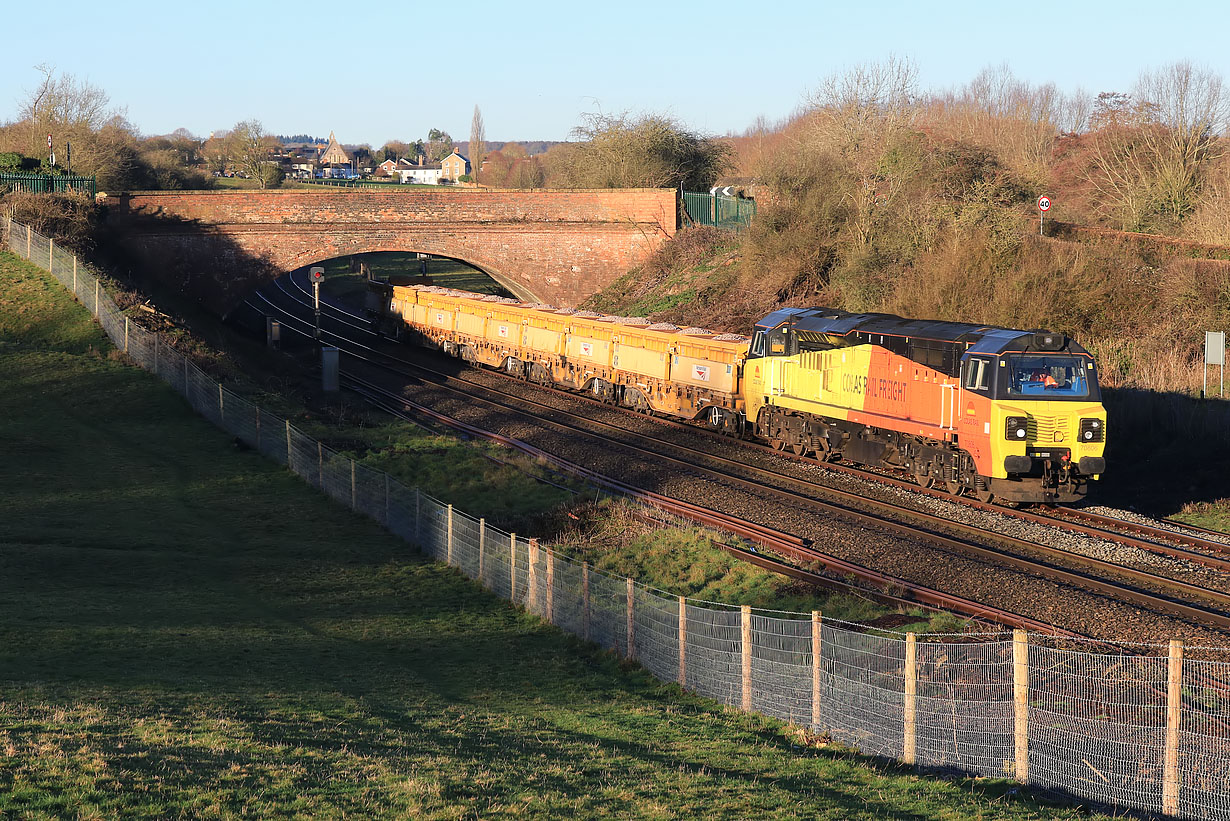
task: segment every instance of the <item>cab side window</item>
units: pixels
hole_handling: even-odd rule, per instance
[[[989,391],[989,386],[991,370],[990,364],[987,360],[975,358],[966,359],[964,386],[967,390],[980,391]]]
[[[757,331],[754,335],[750,351],[751,358],[759,358],[765,356],[765,334],[761,331]]]

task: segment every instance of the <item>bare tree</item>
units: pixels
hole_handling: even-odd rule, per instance
[[[258,183],[259,188],[267,188],[280,182],[281,174],[278,164],[272,157],[279,144],[276,137],[266,133],[258,120],[253,119],[239,122],[232,130],[228,138],[229,156],[234,164]]]
[[[1157,71],[1142,74],[1136,86],[1136,98],[1148,101],[1157,127],[1143,128],[1142,135],[1144,145],[1154,161],[1155,183],[1159,205],[1172,222],[1177,223],[1194,208],[1202,170],[1224,150],[1216,135],[1225,125],[1230,109],[1230,103],[1221,76],[1210,71],[1193,67],[1190,62],[1179,62]]]
[[[472,171],[475,181],[478,178],[486,148],[484,125],[482,115],[477,103],[474,108],[470,133],[469,150]]]
[[[1103,212],[1126,230],[1150,230],[1175,227],[1194,211],[1206,169],[1217,161],[1226,149],[1218,136],[1230,112],[1230,100],[1218,75],[1183,62],[1141,75],[1131,95],[1107,92],[1099,95],[1091,118],[1093,151],[1089,180],[1099,195]]]

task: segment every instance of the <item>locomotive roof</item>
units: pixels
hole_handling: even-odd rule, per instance
[[[815,307],[811,308],[784,308],[770,314],[755,326],[757,330],[766,331],[786,325],[800,331],[845,336],[855,333],[860,336],[870,334],[930,340],[961,344],[971,352],[992,354],[1012,350],[1023,350],[1029,347],[1036,332],[945,321],[909,319],[887,313],[851,313],[832,308]],[[1068,349],[1074,352],[1084,352],[1083,348],[1066,339]]]

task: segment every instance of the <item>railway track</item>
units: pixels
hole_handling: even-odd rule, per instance
[[[746,462],[712,454],[663,453],[680,446],[641,435],[631,436],[625,427],[563,411],[559,408],[466,380],[376,352],[372,347],[338,335],[336,339],[358,356],[389,360],[383,366],[415,369],[402,375],[429,380],[435,385],[448,387],[448,382],[466,382],[464,390],[469,397],[476,391],[508,413],[533,414],[539,423],[548,423],[569,436],[594,436],[596,427],[608,441],[638,452],[641,456],[668,462],[677,469],[743,487],[748,492],[774,495],[784,504],[804,504],[819,513],[886,530],[902,538],[925,540],[941,549],[1099,593],[1104,596],[1223,630],[1230,629],[1230,597],[1221,591],[997,533],[951,521],[946,517],[880,501],[750,465]],[[1051,518],[1032,512],[1008,511],[1026,518],[1050,522]],[[887,481],[919,490],[914,484],[886,477]],[[354,315],[338,320],[354,326]],[[374,336],[365,323],[358,327],[366,334]],[[285,291],[302,308],[304,301]],[[1100,538],[1109,538],[1109,531],[1101,531]],[[950,500],[949,494],[934,494]]]

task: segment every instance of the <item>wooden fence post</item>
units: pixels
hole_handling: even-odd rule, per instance
[[[126,315],[124,318],[124,353],[129,354],[129,326],[130,324],[129,319]]]
[[[454,538],[454,509],[452,504],[448,504],[446,508],[446,564],[453,566]]]
[[[77,267],[78,259],[74,254],[73,259],[73,296],[79,300],[79,296],[77,294]]]
[[[423,546],[422,540],[421,509],[421,490],[415,487],[415,527],[414,531],[416,544],[421,549]]]
[[[95,281],[95,300],[93,312],[96,318],[100,318],[99,309],[100,281],[96,276]]]
[[[485,518],[480,517],[479,521],[478,564],[478,580],[480,584],[485,586],[485,547],[486,525]]]
[[[538,555],[538,542],[536,538],[530,538],[528,544],[527,588],[526,601],[526,610],[534,613],[538,596],[538,575],[537,571]]]
[[[744,604],[741,608],[741,642],[742,664],[742,692],[741,707],[746,712],[751,712],[752,706],[752,646],[751,607]]]
[[[545,588],[546,608],[546,620],[554,625],[554,553],[550,550],[546,550],[546,584]]]
[[[52,237],[49,241],[49,256],[48,271],[54,275],[54,265],[53,261],[54,249],[54,240]]]
[[[516,580],[515,576],[516,570],[516,552],[517,543],[515,532],[510,534],[510,542],[509,546],[510,552],[509,577],[509,601],[515,603]]]
[[[355,461],[352,457],[351,461],[351,506],[352,510],[357,510],[357,470]]]
[[[285,422],[285,427],[287,451],[287,467],[293,471],[292,458],[292,443],[291,426],[288,418]]]
[[[681,687],[686,688],[687,675],[686,662],[687,610],[686,598],[679,595],[678,600],[679,613],[678,618],[678,682]]]
[[[32,227],[29,225],[27,225],[27,255],[26,259],[29,260],[31,259],[32,236]]]
[[[323,444],[318,439],[318,487],[323,490],[324,489],[323,476]]]
[[[1016,780],[1023,784],[1028,782],[1029,774],[1028,730],[1029,710],[1029,655],[1028,632],[1018,629],[1013,634],[1014,729],[1015,766],[1014,771]]]
[[[259,406],[254,406],[255,418],[255,448],[259,453],[261,446],[261,410]]]
[[[906,637],[904,712],[904,726],[903,763],[910,765],[916,764],[916,704],[917,682],[917,649],[916,634],[911,632]]]
[[[222,384],[218,382],[218,403],[220,423],[224,423],[225,419],[224,412],[224,392]]]
[[[1177,816],[1179,811],[1179,768],[1178,755],[1181,720],[1181,691],[1184,648],[1183,642],[1179,640],[1171,640],[1169,647],[1167,701],[1167,717],[1164,747],[1164,756],[1162,806],[1163,815]]]
[[[812,726],[813,732],[819,732],[821,717],[821,681],[822,659],[822,615],[820,611],[811,611],[812,638]]]
[[[626,577],[626,652],[625,657],[629,659],[634,658],[634,642],[635,638],[634,629],[634,585],[633,581],[630,577]]]
[[[590,568],[588,562],[583,562],[582,573],[582,594],[583,616],[583,637],[586,642],[590,641],[591,635],[590,580]]]

